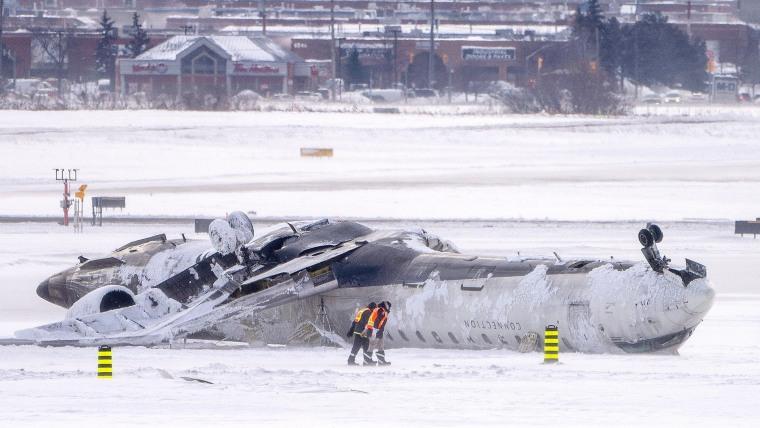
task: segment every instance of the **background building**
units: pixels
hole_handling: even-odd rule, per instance
[[[304,62],[300,57],[278,46],[268,38],[262,37],[228,36],[182,36],[170,38],[133,59],[120,59],[119,64],[119,88],[122,94],[144,92],[151,96],[166,95],[175,97],[190,93],[200,97],[205,95],[230,96],[244,90],[252,90],[261,94],[288,93],[298,77],[307,79],[311,76],[296,76],[297,65]]]

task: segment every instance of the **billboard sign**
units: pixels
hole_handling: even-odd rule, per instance
[[[266,63],[242,62],[233,62],[233,74],[238,75],[269,76],[281,76],[286,75],[287,71],[286,65],[281,63]]]
[[[466,61],[511,61],[516,59],[516,49],[512,47],[487,47],[463,46],[461,49],[462,59]]]

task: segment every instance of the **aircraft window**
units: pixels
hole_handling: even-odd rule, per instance
[[[486,334],[482,334],[482,337],[485,342],[489,344],[493,343],[491,341]]]
[[[112,257],[108,257],[106,258],[89,260],[82,264],[80,268],[95,269],[101,269],[111,267],[119,266],[123,264],[122,260]]]
[[[431,332],[431,333],[433,337],[438,343],[442,343],[443,342],[439,335],[434,331]]]
[[[456,338],[454,334],[451,332],[449,332],[448,335],[452,342],[456,344],[460,343],[459,342]]]
[[[583,267],[593,262],[591,261],[579,261],[570,265],[569,268],[576,269],[578,269]]]
[[[393,341],[394,339],[390,332],[388,332],[386,333],[390,341]]]
[[[499,334],[497,337],[500,342],[505,345],[508,345],[508,343],[505,337]]]
[[[406,341],[410,341],[409,340],[406,335],[405,335],[403,331],[399,330],[398,331],[398,332],[402,339]]]
[[[300,253],[299,256],[303,256],[305,255],[312,256],[317,256],[322,254],[326,251],[330,249],[334,248],[334,245],[319,245],[321,246],[317,246],[310,248],[308,248]]]
[[[420,331],[416,331],[416,335],[422,342],[426,342],[425,338],[423,336]]]
[[[468,342],[471,343],[475,343],[475,340],[470,336],[468,336],[467,339]]]
[[[142,239],[136,240],[116,249],[115,252],[119,252],[124,250],[130,247],[140,245],[148,242],[157,241],[166,242],[166,234],[160,234],[156,235]]]
[[[309,231],[318,229],[330,223],[328,219],[321,219],[300,227],[300,230],[305,231]]]

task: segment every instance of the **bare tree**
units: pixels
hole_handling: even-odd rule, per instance
[[[72,30],[62,29],[55,30],[40,28],[31,29],[33,54],[44,64],[49,64],[53,69],[57,82],[58,94],[62,94],[62,83],[67,71],[69,51],[73,34]]]

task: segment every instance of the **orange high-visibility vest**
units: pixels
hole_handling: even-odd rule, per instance
[[[377,307],[372,313],[367,324],[367,328],[371,330],[375,328],[379,330],[382,329],[387,321],[387,313],[384,309]]]

